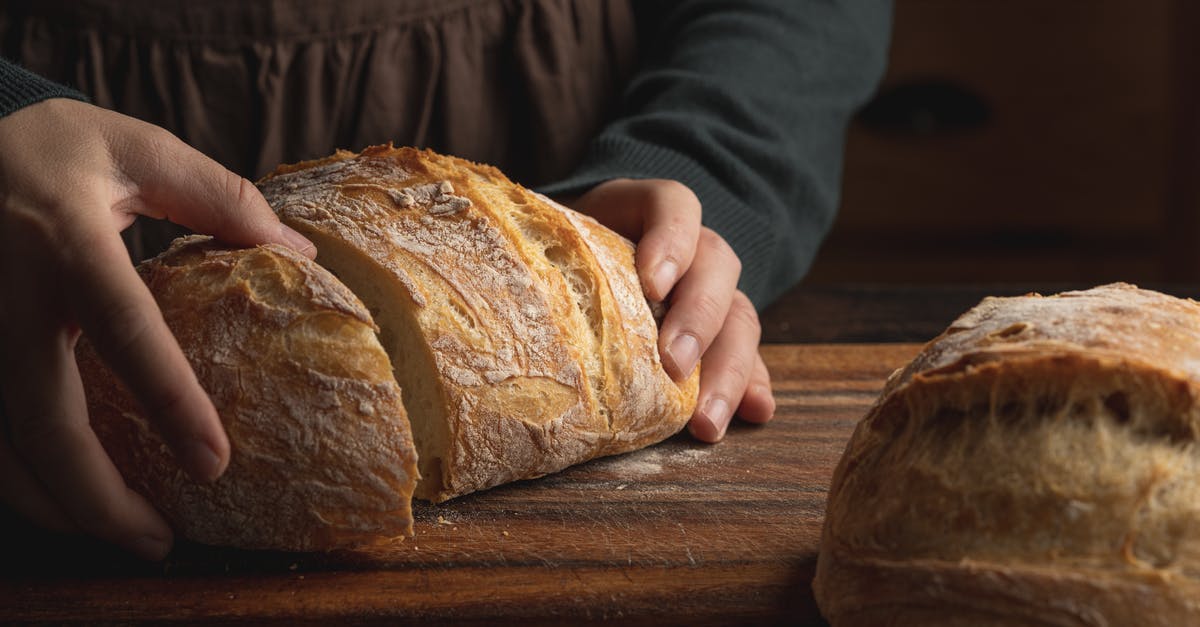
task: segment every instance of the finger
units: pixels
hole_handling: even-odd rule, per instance
[[[8,408],[12,442],[38,481],[78,527],[104,540],[124,547],[148,559],[161,559],[169,550],[172,538],[170,529],[161,517],[143,498],[127,488],[88,424],[84,395],[68,340],[61,332],[57,337],[47,337],[44,331],[29,336],[30,345],[14,344],[25,357],[21,370],[6,372],[3,394]],[[14,346],[13,335],[8,335],[5,348]]]
[[[134,210],[149,216],[163,218],[236,245],[275,243],[289,247],[311,258],[315,257],[316,249],[312,242],[280,221],[260,192],[250,181],[233,173],[163,129],[142,124],[139,132],[112,138],[113,161],[122,169],[122,173],[137,189],[140,202]]]
[[[691,266],[695,254],[701,227],[701,205],[694,193],[684,185],[673,181],[664,181],[656,187],[643,212],[643,232],[637,246],[636,266],[647,296],[650,300],[658,302],[665,300],[685,269]]]
[[[629,179],[613,179],[599,184],[578,198],[567,202],[572,209],[591,216],[609,228],[636,242],[641,236],[643,228],[644,195],[641,189],[641,181]]]
[[[12,449],[4,429],[0,429],[0,501],[39,526],[63,533],[76,532],[78,528],[66,513],[50,496],[34,475]],[[7,425],[0,414],[0,425]]]
[[[776,403],[771,388],[769,372],[760,354],[756,354],[755,364],[741,402],[736,413],[740,418],[749,422],[761,424],[767,422],[773,418],[776,407]]]
[[[164,320],[151,294],[128,260],[120,239],[115,233],[95,238],[91,244],[78,243],[71,249],[77,251],[66,269],[66,291],[72,311],[76,312],[80,325],[103,359],[126,384],[180,461],[182,467],[198,480],[215,480],[228,464],[229,444],[212,402],[201,386]]]
[[[731,420],[734,408],[739,406],[753,375],[761,331],[756,311],[747,297],[739,291],[733,301],[721,332],[704,356],[704,367],[701,371],[697,409],[688,426],[694,437],[707,442],[715,442],[722,439]]]
[[[701,226],[701,205],[695,194],[685,185],[674,180],[658,179],[633,180],[629,179],[615,179],[601,184],[582,196],[572,205],[575,209],[592,216],[610,228],[637,242],[636,267],[647,297],[653,301],[663,301],[683,272],[692,263]]]
[[[724,240],[707,228],[703,228],[700,233],[695,259],[675,288],[668,311],[660,331],[660,352],[669,375],[677,381],[687,378],[724,324],[735,293],[741,265],[736,255]]]

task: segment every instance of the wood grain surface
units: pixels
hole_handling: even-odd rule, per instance
[[[647,450],[589,463],[546,478],[502,487],[437,506],[416,506],[416,536],[388,546],[322,555],[228,550],[181,542],[164,564],[144,564],[89,540],[56,536],[34,529],[5,512],[0,519],[0,622],[191,622],[471,623],[574,624],[616,619],[632,624],[822,624],[810,592],[828,482],[852,428],[876,397],[887,374],[917,353],[916,344],[860,345],[767,345],[761,349],[776,381],[777,419],[763,428],[735,424],[722,444],[704,445],[682,435]]]

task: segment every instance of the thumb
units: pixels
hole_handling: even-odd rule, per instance
[[[134,210],[149,217],[162,218],[235,245],[274,243],[289,247],[311,258],[316,256],[316,246],[302,235],[281,222],[255,185],[227,169],[166,131],[137,121],[142,128],[137,132],[125,134],[121,144],[112,147],[114,161],[138,191]]]

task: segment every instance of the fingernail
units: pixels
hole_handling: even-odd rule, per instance
[[[203,441],[197,440],[187,446],[185,464],[194,476],[206,481],[212,481],[218,478],[223,470],[221,459],[213,449]]]
[[[700,353],[700,345],[696,338],[687,334],[681,334],[672,341],[666,351],[668,357],[681,379],[686,379],[694,369]]]
[[[776,407],[776,403],[771,390],[767,385],[755,384],[747,394],[751,394],[766,399],[768,404],[769,410],[765,417],[766,420],[773,418]]]
[[[722,439],[732,418],[732,413],[727,402],[723,398],[715,397],[709,400],[705,405],[702,414],[714,426],[717,440]]]
[[[692,436],[702,441],[712,443],[720,439],[716,437],[718,430],[707,417],[696,415],[688,422],[688,429]]]
[[[655,297],[659,299],[664,299],[670,291],[676,280],[678,271],[678,267],[676,263],[670,260],[665,260],[659,264],[657,268],[653,272],[651,280],[656,293]]]
[[[316,247],[312,242],[301,234],[285,224],[280,223],[280,233],[284,240],[295,250],[307,256],[311,257],[315,257]]]
[[[170,549],[171,544],[169,540],[153,535],[143,535],[134,540],[129,547],[133,552],[144,559],[152,561],[157,561],[161,560],[166,556]]]

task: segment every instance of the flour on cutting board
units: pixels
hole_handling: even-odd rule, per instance
[[[644,477],[661,473],[665,466],[689,466],[705,462],[711,454],[711,448],[687,448],[670,452],[666,452],[653,449],[646,449],[596,461],[597,469],[608,471],[623,477]]]

